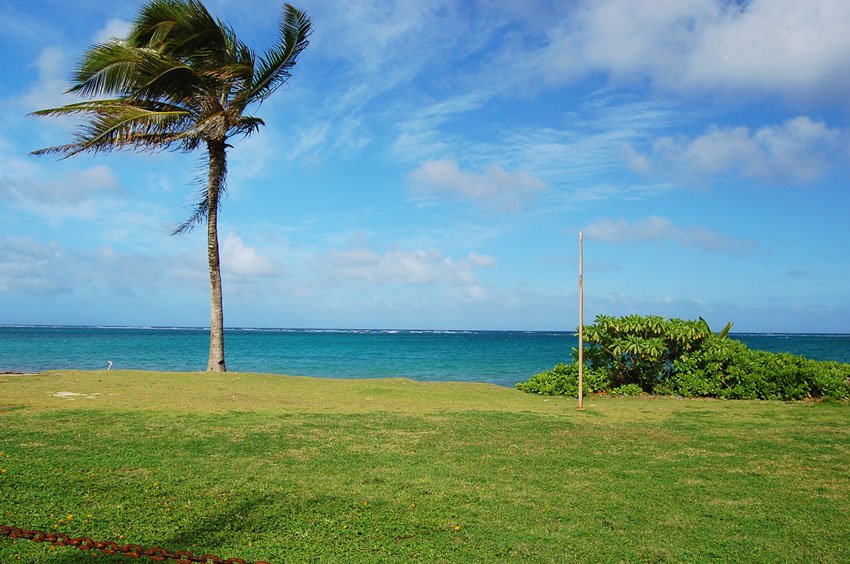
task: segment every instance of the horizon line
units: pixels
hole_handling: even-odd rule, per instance
[[[577,330],[555,329],[488,329],[430,328],[389,328],[345,327],[282,327],[260,326],[232,326],[223,328],[227,331],[259,331],[320,332],[419,332],[442,333],[479,333],[490,332],[513,333],[542,333],[577,334]],[[52,324],[0,323],[0,328],[29,328],[106,329],[163,330],[186,330],[209,331],[209,326],[155,325],[120,325],[98,324]],[[731,331],[730,335],[793,336],[850,336],[850,332],[789,331]]]

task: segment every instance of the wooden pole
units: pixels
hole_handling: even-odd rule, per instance
[[[578,410],[584,410],[583,399],[583,375],[584,369],[583,324],[583,234],[581,230],[579,232],[579,288],[578,292],[579,298],[579,315],[578,338]]]

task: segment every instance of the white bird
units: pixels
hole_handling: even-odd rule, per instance
[[[113,364],[111,360],[107,360],[108,364],[107,370],[111,370]]]

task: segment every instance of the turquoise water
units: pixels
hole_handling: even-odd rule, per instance
[[[227,329],[225,338],[228,370],[243,372],[259,372],[344,378],[407,377],[419,380],[487,382],[510,386],[560,362],[569,360],[571,348],[577,344],[574,334],[570,332],[331,330],[270,329]],[[102,369],[110,359],[115,369],[137,369],[183,371],[205,370],[208,351],[208,330],[197,328],[0,327],[0,371],[38,371],[54,369]],[[775,352],[790,352],[816,359],[850,362],[850,335],[736,334],[736,338],[753,348]]]

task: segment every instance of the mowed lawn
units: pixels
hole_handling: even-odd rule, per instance
[[[0,377],[0,524],[83,535],[105,540],[274,562],[338,561],[661,561],[850,562],[850,405],[843,403],[798,403],[590,397],[585,412],[576,411],[575,399],[541,397],[491,385],[422,383],[405,380],[339,380],[244,374],[61,371],[37,375]],[[0,562],[76,562],[129,560],[1,537]]]

